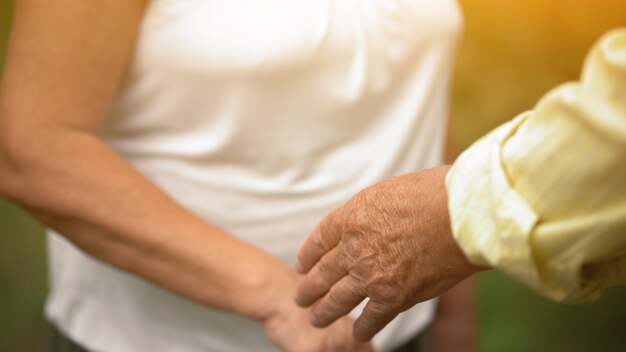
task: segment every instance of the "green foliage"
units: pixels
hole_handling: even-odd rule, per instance
[[[43,305],[46,289],[45,262],[46,258],[43,232],[41,228],[21,210],[0,199],[0,351],[41,351],[43,347],[45,325],[43,319]]]
[[[609,290],[597,301],[576,306],[555,303],[539,296],[500,273],[488,272],[479,275],[480,318],[479,318],[481,351],[501,351],[514,352],[518,351],[549,352],[555,351],[576,352],[596,351],[609,352],[624,351],[626,319],[626,288],[616,288]]]
[[[13,10],[14,0],[0,0],[0,68],[4,67],[3,66],[5,57],[4,52],[6,45],[6,40],[8,35],[8,31],[10,26],[11,15]]]

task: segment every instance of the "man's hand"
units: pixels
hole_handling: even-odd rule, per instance
[[[354,324],[353,336],[359,341],[368,341],[398,314],[416,304],[437,296],[465,278],[481,269],[468,262],[452,236],[447,208],[447,197],[444,182],[449,167],[445,166],[394,178],[365,189],[326,217],[316,228],[302,247],[298,255],[298,272],[308,273],[297,289],[296,302],[303,307],[313,306],[310,313],[310,322],[317,327],[324,327],[346,314],[366,298],[370,298],[362,314]]]

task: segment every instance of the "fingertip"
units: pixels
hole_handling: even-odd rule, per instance
[[[307,308],[314,304],[317,299],[319,298],[319,294],[315,294],[312,290],[310,285],[315,285],[315,283],[311,282],[311,278],[306,277],[296,286],[295,301],[297,305],[303,308]]]
[[[316,315],[311,312],[310,311],[308,318],[310,324],[315,327],[320,328],[318,319]]]
[[[386,305],[370,300],[366,305],[362,313],[355,322],[354,325],[353,335],[356,340],[361,341],[369,341],[389,323],[397,316],[398,312]]]
[[[330,325],[333,322],[328,322],[320,317],[319,315],[312,310],[311,310],[309,314],[309,323],[313,326],[319,328],[324,328]]]
[[[296,292],[294,299],[296,304],[301,307],[304,308],[306,308],[311,305],[310,304],[305,298],[303,294],[300,293],[300,289],[297,289]]]

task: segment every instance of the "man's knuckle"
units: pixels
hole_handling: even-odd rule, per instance
[[[372,276],[366,285],[366,289],[368,296],[375,299],[379,302],[388,306],[397,307],[403,306],[405,303],[405,297],[397,287],[398,283],[379,273],[379,274]]]
[[[346,292],[341,292],[337,289],[331,289],[328,293],[328,305],[332,307],[333,308],[339,307],[344,300],[345,302],[345,298]]]
[[[349,275],[351,280],[355,285],[364,289],[368,289],[368,277],[371,272],[367,270],[367,265],[361,264],[357,267],[356,267],[349,271],[348,275]]]
[[[319,261],[318,268],[320,274],[325,280],[331,278],[338,267],[341,263],[332,260],[326,256]]]

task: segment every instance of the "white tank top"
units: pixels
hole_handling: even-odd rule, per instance
[[[455,51],[462,20],[456,0],[152,0],[142,24],[135,53],[125,79],[113,103],[103,131],[103,138],[148,178],[193,213],[293,265],[297,249],[318,221],[361,189],[385,178],[440,165],[449,103],[448,92]],[[57,234],[49,233],[51,288],[46,309],[47,317],[71,338],[92,351],[125,352],[275,351],[258,323],[187,301],[136,277],[92,259]],[[426,302],[402,314],[373,340],[378,350],[388,351],[412,338],[430,322],[435,302]]]

